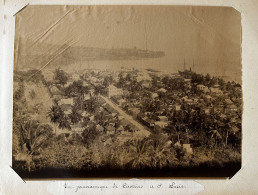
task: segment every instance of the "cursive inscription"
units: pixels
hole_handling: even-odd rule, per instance
[[[187,187],[182,184],[178,183],[178,184],[174,182],[171,182],[173,183],[169,185],[169,188],[185,188]]]
[[[170,183],[154,183],[147,185],[140,182],[136,183],[135,181],[134,183],[128,182],[108,184],[99,184],[95,183],[95,184],[82,185],[78,185],[78,183],[75,185],[64,183],[64,188],[68,190],[73,190],[74,192],[78,192],[82,190],[93,189],[104,191],[102,190],[107,189],[150,189],[165,189],[163,188],[170,189],[178,189],[187,188],[187,186],[181,182],[174,182],[174,181]]]

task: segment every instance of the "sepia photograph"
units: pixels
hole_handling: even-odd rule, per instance
[[[231,177],[241,169],[242,151],[242,119],[243,105],[242,94],[241,35],[241,14],[232,7],[132,5],[96,5],[92,6],[28,5],[15,15],[15,35],[13,85],[13,110],[12,167],[22,179],[43,178],[129,178],[221,177]]]

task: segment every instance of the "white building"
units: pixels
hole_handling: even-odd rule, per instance
[[[176,111],[180,111],[181,109],[181,105],[175,105],[175,109]]]
[[[108,98],[112,98],[110,97],[118,95],[123,95],[123,90],[120,88],[115,87],[114,85],[110,85],[108,88]]]
[[[64,105],[62,104],[73,105],[74,103],[74,102],[73,98],[69,98],[65,99],[60,99],[58,103],[58,105]]]
[[[187,154],[192,154],[193,152],[192,148],[190,144],[183,144],[183,148],[184,148]]]
[[[208,87],[200,84],[201,85],[197,85],[197,89],[203,92],[209,92],[209,91]]]
[[[80,75],[76,74],[73,74],[72,76],[72,80],[79,80],[80,79]]]
[[[166,93],[168,91],[166,89],[162,88],[161,88],[157,91],[161,93]]]
[[[154,99],[160,96],[156,93],[152,93],[151,97]]]
[[[164,128],[169,125],[167,124],[170,122],[166,121],[156,121],[154,124],[159,127],[162,128]]]
[[[142,84],[142,86],[146,88],[150,88],[151,86],[151,81],[144,80]]]

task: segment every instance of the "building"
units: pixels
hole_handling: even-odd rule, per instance
[[[201,85],[197,85],[197,89],[201,91],[206,93],[210,91],[209,90],[208,87],[200,84]]]
[[[184,150],[185,150],[187,154],[192,154],[193,152],[192,148],[190,144],[183,144],[183,146],[182,146]]]
[[[238,110],[239,110],[237,106],[233,104],[229,104],[231,105],[227,105],[226,110],[227,113],[232,112],[238,112]]]
[[[163,128],[169,125],[167,124],[170,122],[166,121],[157,121],[153,124],[155,124],[155,126],[157,126],[161,128]]]
[[[64,111],[64,114],[68,115],[72,113],[72,109],[70,108]]]
[[[83,85],[84,87],[88,87],[89,85],[89,83],[83,80]]]
[[[81,134],[83,132],[84,128],[82,124],[80,123],[76,123],[78,124],[73,124],[71,125],[72,131],[78,134]]]
[[[64,87],[68,87],[69,85],[73,84],[73,81],[68,81],[64,86]]]
[[[160,96],[156,93],[152,93],[151,97],[154,99]]]
[[[144,80],[145,78],[141,76],[137,76],[139,77],[136,77],[137,82],[140,82]]]
[[[73,98],[69,98],[65,99],[60,99],[58,102],[58,104],[64,112],[66,115],[67,113],[67,115],[72,113],[72,107],[74,103]]]
[[[114,126],[110,125],[109,124],[106,128],[106,133],[109,135],[114,134],[116,130]]]
[[[220,85],[216,84],[212,87],[217,88],[219,88],[219,86]]]
[[[114,86],[115,85],[110,85],[108,88],[108,98],[112,98],[110,97],[118,95],[123,95],[123,90]]]
[[[138,114],[137,117],[138,120],[145,125],[151,128],[155,127],[154,126],[155,121],[151,119],[150,119],[145,115],[144,114],[142,115]]]
[[[184,82],[189,83],[191,83],[192,79],[184,79]]]
[[[232,105],[234,103],[229,99],[225,99],[225,103],[228,105]]]
[[[138,108],[131,108],[127,110],[129,111],[129,112],[132,116],[137,117],[137,116],[140,112],[140,109]]]
[[[50,88],[50,91],[53,96],[58,95],[63,95],[61,91],[55,86],[54,86]]]
[[[211,111],[211,108],[206,108],[205,107],[204,112],[206,115],[210,115]]]
[[[73,105],[74,103],[74,102],[73,98],[68,98],[64,99],[65,98],[61,99],[58,101],[58,105],[65,105],[63,104],[68,105]]]
[[[80,75],[76,74],[73,74],[72,76],[72,80],[79,80],[80,79]]]
[[[160,121],[164,121],[164,122],[168,121],[168,118],[165,116],[158,116],[158,117]]]
[[[142,87],[146,88],[150,88],[151,86],[151,81],[145,80],[144,80],[142,84]]]
[[[194,105],[197,104],[198,100],[194,99],[187,99],[185,100],[186,104],[190,105]]]
[[[157,91],[161,93],[166,93],[168,91],[166,89],[162,88],[161,88]]]
[[[83,117],[88,117],[90,114],[85,111],[83,111],[81,115]]]
[[[90,94],[86,94],[85,96],[84,94],[84,100],[89,100],[91,96]]]
[[[205,95],[204,98],[207,100],[211,100],[213,98],[209,95]]]
[[[120,133],[124,132],[124,128],[121,124],[117,129],[118,132]]]
[[[210,90],[211,93],[218,95],[222,95],[224,93],[218,88],[211,87]]]
[[[181,105],[174,105],[174,109],[177,111],[180,111],[181,109]]]
[[[72,105],[68,104],[63,104],[61,105],[60,106],[61,110],[64,111],[65,114],[70,114],[72,111]]]

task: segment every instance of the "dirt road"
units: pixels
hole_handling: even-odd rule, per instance
[[[127,120],[129,121],[139,129],[141,131],[137,131],[133,134],[136,135],[144,137],[148,137],[150,134],[150,133],[146,128],[146,127],[141,124],[137,121],[131,116],[129,115],[125,112],[117,105],[114,103],[109,99],[108,98],[101,95],[101,96],[106,102],[108,104],[112,107],[122,116]]]

